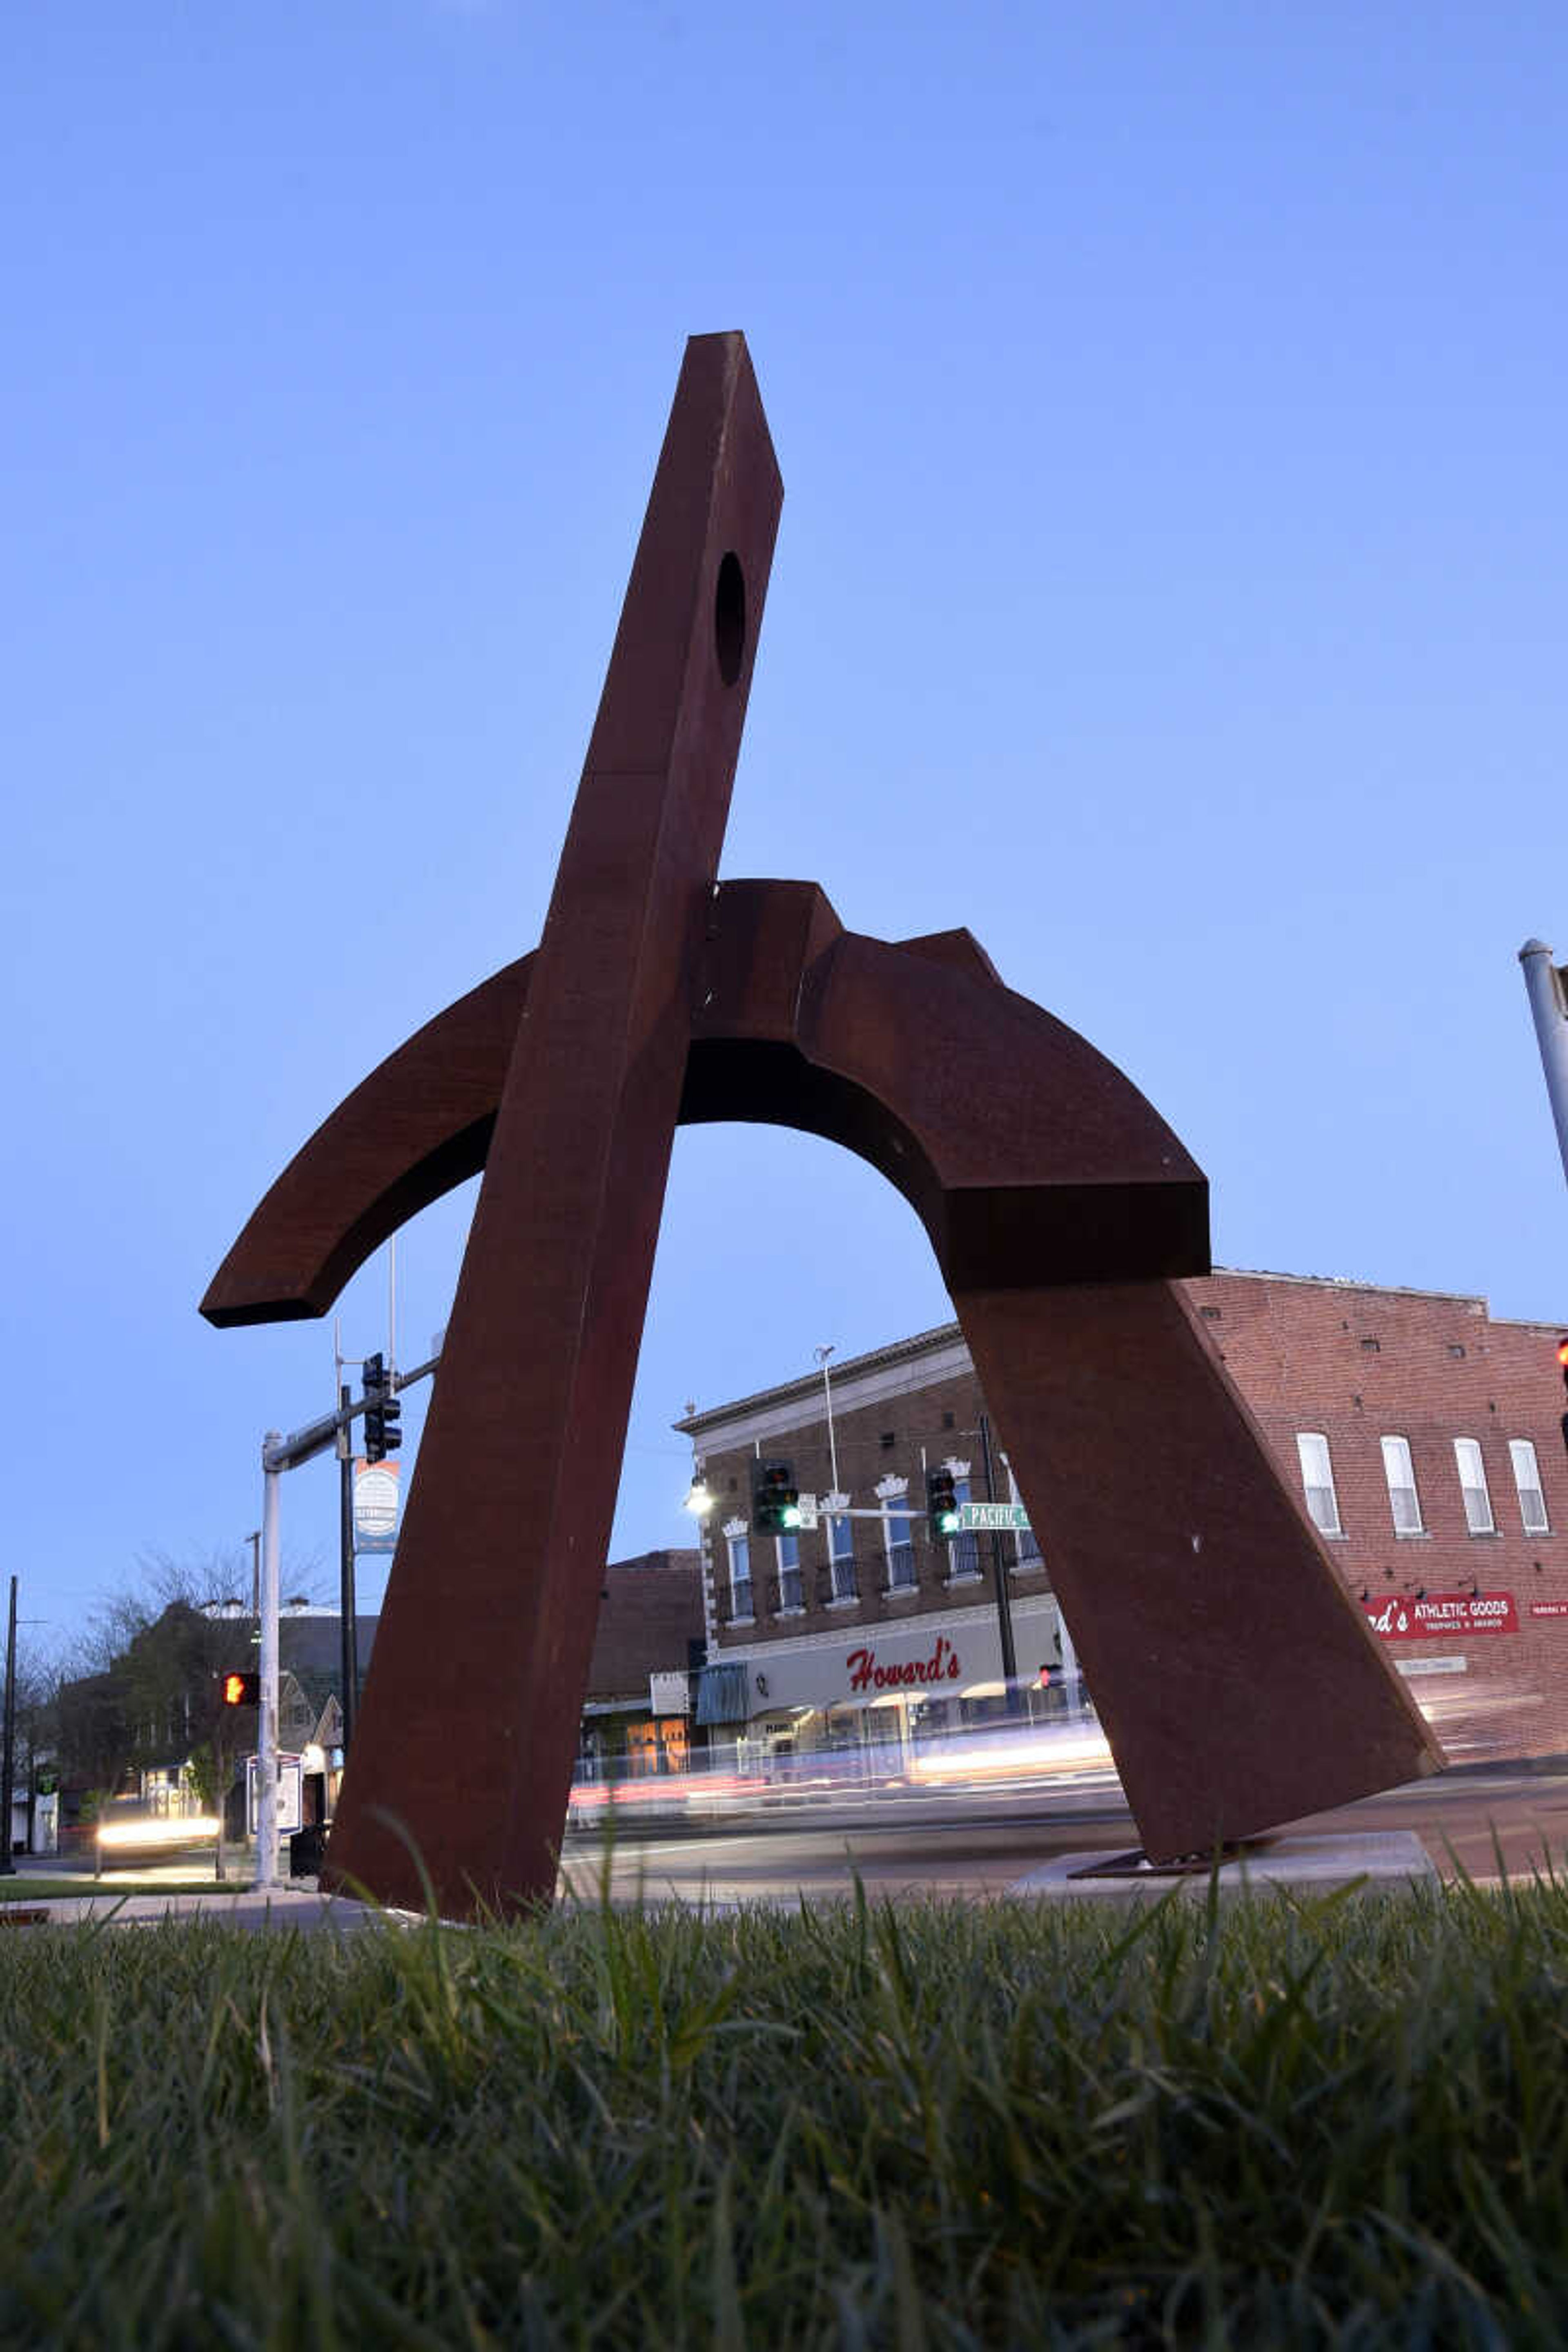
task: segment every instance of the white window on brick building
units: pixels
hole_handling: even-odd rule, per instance
[[[887,1566],[887,1591],[913,1591],[917,1585],[913,1547],[912,1511],[908,1497],[908,1479],[890,1475],[878,1482],[875,1489],[883,1513],[882,1529]]]
[[[1551,1532],[1534,1444],[1527,1439],[1510,1440],[1510,1452],[1523,1530],[1528,1533],[1540,1534]]]
[[[1020,1531],[1014,1538],[1015,1553],[1012,1572],[1017,1574],[1042,1567],[1042,1557],[1037,1537],[1031,1528]],[[1023,1500],[1010,1460],[1005,1455],[1001,1458],[1007,1475],[1009,1499],[1016,1505],[1021,1505]]]
[[[1342,1533],[1338,1508],[1328,1438],[1321,1433],[1298,1433],[1296,1440],[1308,1512],[1315,1527],[1325,1535],[1337,1536]]]
[[[776,1538],[779,1605],[781,1613],[798,1613],[804,1611],[804,1581],[800,1565],[798,1535],[780,1534]]]
[[[975,1581],[980,1578],[978,1538],[972,1530],[953,1534],[947,1541],[947,1582],[951,1584]],[[971,1462],[949,1456],[942,1466],[952,1475],[954,1499],[960,1506],[972,1500]]]
[[[847,1515],[849,1496],[842,1492],[833,1492],[824,1497],[826,1523],[830,1586],[830,1605],[852,1603],[858,1598],[853,1541],[853,1522]]]
[[[1472,1535],[1489,1535],[1496,1532],[1480,1444],[1472,1438],[1456,1438],[1454,1447],[1468,1531]]]
[[[1424,1532],[1410,1444],[1403,1435],[1384,1434],[1381,1440],[1384,1465],[1394,1531],[1404,1536]]]
[[[734,1519],[725,1525],[723,1531],[727,1547],[730,1591],[730,1617],[731,1622],[751,1622],[753,1619],[752,1589],[751,1577],[749,1528],[745,1520]]]

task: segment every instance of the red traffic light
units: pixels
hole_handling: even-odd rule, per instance
[[[1568,1378],[1568,1336],[1559,1340],[1556,1352],[1558,1360],[1564,1370],[1565,1378]]]

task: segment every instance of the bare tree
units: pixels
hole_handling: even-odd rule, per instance
[[[139,1558],[136,1580],[102,1600],[75,1647],[56,1699],[57,1731],[63,1766],[74,1780],[102,1796],[114,1794],[132,1772],[187,1767],[200,1799],[216,1811],[215,1874],[224,1876],[224,1807],[237,1756],[256,1741],[257,1710],[225,1703],[225,1677],[257,1668],[256,1621],[250,1607],[250,1563],[243,1552],[231,1549],[187,1561],[156,1551]]]

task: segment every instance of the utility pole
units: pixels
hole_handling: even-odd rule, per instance
[[[16,1622],[17,1578],[14,1573],[9,1579],[9,1601],[5,1675],[3,1752],[0,1756],[0,1822],[3,1826],[3,1836],[0,1840],[0,1875],[14,1875],[13,1827],[15,1733],[15,1684]]]
[[[1538,939],[1531,938],[1519,951],[1532,1013],[1560,1152],[1568,1176],[1568,1004],[1563,969],[1552,965],[1552,950]]]
[[[258,1752],[258,1822],[256,1886],[261,1890],[278,1884],[277,1789],[277,1735],[279,1698],[279,1527],[281,1475],[330,1450],[342,1454],[345,1439],[352,1456],[352,1423],[367,1409],[364,1397],[356,1401],[340,1382],[340,1402],[335,1411],[286,1436],[274,1430],[265,1433],[261,1449],[264,1496],[259,1559],[260,1702]],[[387,1392],[392,1396],[437,1370],[439,1354],[405,1374],[388,1373]]]

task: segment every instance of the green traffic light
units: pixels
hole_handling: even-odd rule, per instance
[[[942,1513],[940,1519],[941,1531],[944,1534],[950,1535],[959,1531],[960,1523],[957,1512],[952,1510]]]
[[[782,1525],[787,1528],[798,1528],[802,1522],[802,1516],[798,1506],[785,1506],[781,1514]]]

